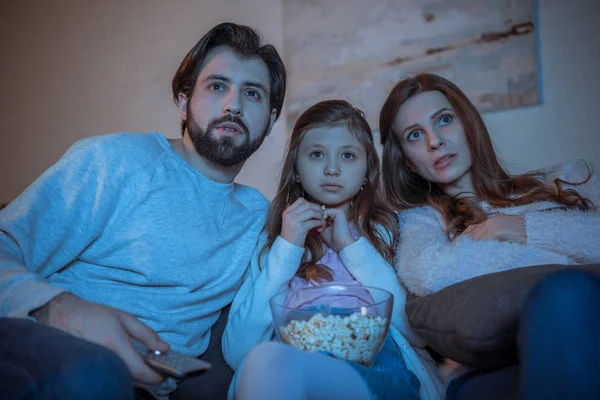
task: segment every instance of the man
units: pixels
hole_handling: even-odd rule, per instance
[[[211,327],[219,317],[220,310],[231,302],[248,265],[264,222],[267,200],[256,190],[233,182],[248,157],[258,149],[280,114],[287,84],[284,65],[274,46],[262,44],[258,33],[248,27],[225,22],[211,29],[186,55],[174,77],[172,87],[182,121],[182,139],[169,140],[157,133],[129,133],[94,137],[79,141],[53,166],[0,213],[0,317],[0,337],[0,392],[20,397],[36,392],[44,398],[126,398],[134,395],[128,371],[136,383],[155,386],[165,378],[147,366],[133,348],[131,340],[136,339],[152,349],[173,350],[199,357],[208,347]]]

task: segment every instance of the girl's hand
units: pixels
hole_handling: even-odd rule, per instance
[[[325,221],[321,207],[316,204],[308,202],[303,198],[299,198],[283,212],[282,219],[282,228],[281,237],[287,241],[299,247],[304,247],[307,234],[311,229],[325,225]]]
[[[524,219],[520,216],[516,215],[496,215],[489,218],[484,222],[470,226],[465,229],[464,234],[470,235],[475,240],[493,240],[515,242],[523,244],[527,244],[526,228]]]
[[[324,217],[328,223],[332,223],[332,236],[331,243],[328,243],[329,247],[333,248],[338,253],[345,248],[355,242],[355,240],[352,235],[350,229],[345,213],[341,209],[333,208],[328,208],[323,211]]]

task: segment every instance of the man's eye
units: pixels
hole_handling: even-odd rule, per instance
[[[209,85],[209,89],[213,91],[217,91],[224,90],[224,86],[222,84],[214,83]]]
[[[254,98],[259,99],[261,98],[260,93],[256,91],[252,90],[250,90],[246,92],[247,95]]]

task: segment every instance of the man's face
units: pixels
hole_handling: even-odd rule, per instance
[[[187,123],[187,131],[198,153],[214,163],[228,167],[237,165],[247,160],[260,146],[270,131],[275,120],[276,110],[270,110],[270,80],[268,70],[263,60],[259,57],[241,59],[227,47],[221,46],[210,51],[205,59],[202,70],[197,80],[192,98],[188,100],[183,117]]]

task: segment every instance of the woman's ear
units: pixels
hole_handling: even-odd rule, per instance
[[[405,166],[408,170],[412,172],[416,172],[414,166],[410,160],[405,160]]]

